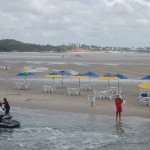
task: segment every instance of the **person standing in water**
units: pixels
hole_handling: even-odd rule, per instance
[[[118,120],[118,116],[119,118],[119,123],[121,120],[121,116],[122,108],[123,98],[121,98],[119,94],[116,94],[116,97],[114,101],[115,101],[116,109],[116,123]]]

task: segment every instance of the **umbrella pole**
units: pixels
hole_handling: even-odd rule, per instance
[[[55,85],[55,78],[53,77],[54,87]]]
[[[62,87],[63,85],[63,75],[62,77]]]
[[[80,87],[80,77],[79,79],[79,89]]]
[[[26,82],[26,75],[25,77],[25,84]]]
[[[90,85],[90,75],[89,77],[89,87]]]
[[[108,88],[110,88],[110,84],[108,79]]]
[[[120,87],[119,82],[119,78],[118,81],[118,94],[119,92],[119,85]]]

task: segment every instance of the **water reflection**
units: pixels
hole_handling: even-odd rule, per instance
[[[117,135],[122,136],[123,136],[125,132],[124,129],[124,124],[121,122],[116,122],[115,127],[114,125]]]
[[[0,138],[0,143],[3,141],[7,141],[7,140],[12,138],[13,137],[14,129],[12,129],[0,128],[0,134],[1,140]]]
[[[81,149],[83,150],[87,149],[94,150],[100,150],[98,149],[104,150],[113,149],[117,150],[122,149],[128,149],[132,150],[137,149],[147,150],[150,146],[149,142],[150,140],[150,121],[146,120],[139,119],[133,118],[124,118],[122,122],[115,122],[115,119],[112,117],[81,114],[63,113],[57,112],[53,112],[37,110],[32,110],[23,109],[13,112],[16,118],[18,118],[22,124],[22,127],[18,129],[0,129],[0,143],[1,149],[6,150],[4,149],[10,150],[14,149],[16,150],[20,150],[20,148],[27,150],[32,149],[30,150],[36,149],[45,150],[50,148],[54,150],[59,150],[57,149],[66,150],[71,150],[75,149],[77,150]]]
[[[12,128],[0,128],[0,135],[4,133],[7,134],[5,133],[9,133],[9,134],[14,132],[14,129]]]

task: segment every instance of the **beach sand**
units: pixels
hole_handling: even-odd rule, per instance
[[[79,81],[78,79],[64,79],[64,87],[56,89],[56,93],[44,93],[43,86],[47,84],[47,82],[54,80],[48,79],[44,77],[53,70],[68,70],[83,73],[89,71],[95,72],[100,75],[107,73],[118,73],[123,74],[129,78],[129,80],[121,80],[120,85],[122,88],[122,95],[126,102],[123,106],[122,116],[135,116],[147,118],[150,118],[149,112],[150,108],[149,106],[143,106],[139,104],[139,91],[138,84],[144,82],[140,78],[148,74],[149,74],[150,60],[150,54],[128,53],[80,53],[81,57],[75,57],[76,53],[65,53],[62,60],[62,54],[48,53],[19,53],[16,52],[12,53],[0,53],[0,65],[0,100],[1,102],[5,96],[12,107],[17,107],[37,109],[46,109],[54,111],[60,111],[68,112],[89,114],[98,115],[102,115],[115,116],[115,105],[113,100],[96,100],[93,107],[90,107],[90,103],[88,100],[88,95],[92,95],[92,91],[82,91],[80,96],[68,96],[67,87],[78,87]],[[31,81],[30,89],[26,90],[17,90],[15,84],[16,79],[21,78],[15,75],[24,69],[28,69],[30,71],[34,71],[36,75],[26,78]],[[97,79],[91,79],[91,83],[94,90],[107,90],[107,81],[101,81]],[[117,81],[110,81],[110,86],[117,86]],[[88,79],[81,79],[81,84],[84,82],[88,83]],[[9,69],[8,70],[4,70],[6,63]],[[60,78],[55,80],[61,80]]]

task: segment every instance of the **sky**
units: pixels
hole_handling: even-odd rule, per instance
[[[91,45],[102,46],[109,46],[132,47],[145,47],[150,46],[150,0],[0,0],[0,39],[14,39],[26,43],[32,43],[46,45],[46,44],[55,45],[74,43]]]

